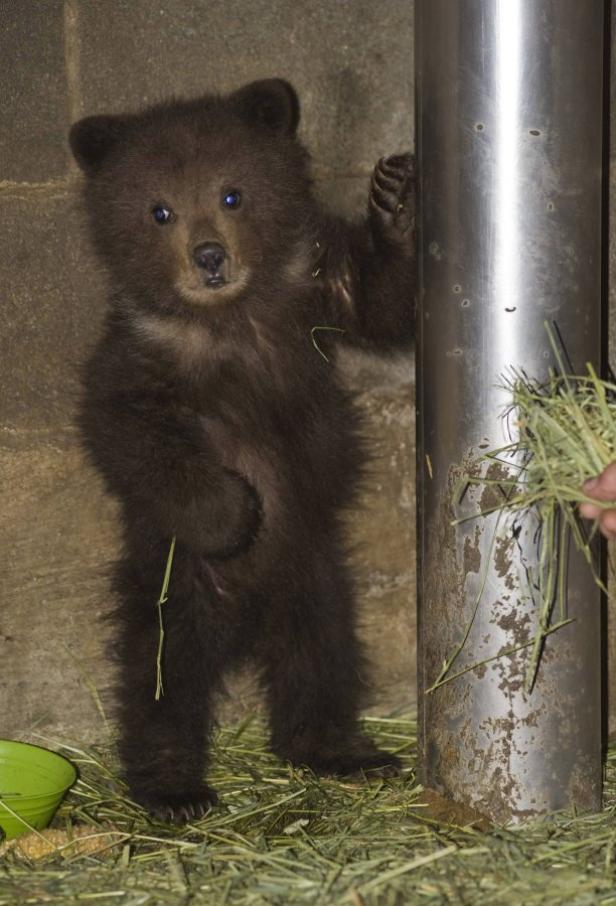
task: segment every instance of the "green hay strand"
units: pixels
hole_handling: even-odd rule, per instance
[[[346,331],[340,328],[328,326],[314,326],[311,330],[311,335],[312,343],[314,347],[320,355],[324,358],[326,362],[330,361],[327,355],[323,352],[321,348],[318,344],[315,337],[315,333],[318,331],[332,331],[341,333],[345,333]]]
[[[176,541],[175,535],[171,541],[167,558],[165,571],[159,599],[156,603],[159,628],[159,635],[156,662],[156,681],[155,700],[159,700],[164,693],[164,689],[162,675],[162,659],[165,634],[162,607],[168,600],[168,591],[170,580]]]

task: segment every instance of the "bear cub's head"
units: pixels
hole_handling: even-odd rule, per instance
[[[205,310],[240,298],[245,292],[264,291],[280,283],[281,275],[301,273],[301,260],[307,261],[315,210],[308,171],[308,155],[295,136],[299,118],[299,103],[292,87],[280,79],[256,81],[227,96],[207,96],[191,101],[169,101],[135,114],[89,117],[74,124],[69,137],[73,154],[87,178],[87,204],[94,238],[112,273],[117,288],[143,307],[175,311],[182,309]]]

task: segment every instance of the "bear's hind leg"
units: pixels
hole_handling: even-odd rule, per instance
[[[178,823],[202,817],[216,801],[216,794],[204,781],[207,740],[210,724],[211,695],[218,676],[216,672],[218,656],[216,643],[205,631],[206,607],[200,595],[171,592],[163,608],[165,632],[162,676],[164,692],[156,701],[156,661],[159,637],[155,604],[160,590],[126,575],[127,569],[116,583],[122,600],[116,616],[120,623],[120,635],[117,654],[120,670],[117,698],[120,731],[119,750],[124,772],[132,797],[159,819]]]
[[[358,728],[358,718],[362,695],[366,687],[367,671],[355,630],[353,593],[344,563],[333,564],[329,555],[318,560],[309,576],[304,566],[304,583],[302,587],[285,588],[276,604],[263,659],[263,677],[270,713],[272,750],[281,758],[298,765],[306,765],[321,774],[345,775],[362,773],[386,776],[398,773],[401,764],[395,755],[381,750]]]

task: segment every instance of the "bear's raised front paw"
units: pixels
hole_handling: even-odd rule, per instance
[[[410,153],[381,158],[375,168],[371,183],[369,206],[372,225],[381,237],[393,244],[407,244],[415,225],[416,201],[415,160]]]
[[[218,797],[214,789],[204,785],[200,790],[170,795],[135,795],[135,799],[157,820],[167,823],[179,825],[203,818],[218,802]]]

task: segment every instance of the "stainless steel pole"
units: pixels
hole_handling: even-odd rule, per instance
[[[416,35],[421,287],[418,344],[419,640],[420,757],[424,783],[453,799],[471,804],[498,821],[516,821],[573,804],[586,810],[600,807],[601,796],[600,597],[584,562],[569,546],[567,615],[575,621],[547,638],[535,687],[529,695],[522,689],[528,650],[489,660],[500,651],[517,647],[533,635],[538,613],[529,591],[527,569],[538,564],[532,516],[517,525],[480,519],[452,528],[452,490],[470,461],[483,451],[508,442],[501,414],[508,401],[498,379],[512,365],[534,377],[543,380],[554,361],[543,321],[556,323],[575,371],[600,358],[601,228],[604,1],[595,0],[416,0]],[[451,672],[488,660],[431,693],[426,692],[461,639],[483,584],[483,594],[469,637]],[[483,501],[470,494],[466,510],[477,512]]]

